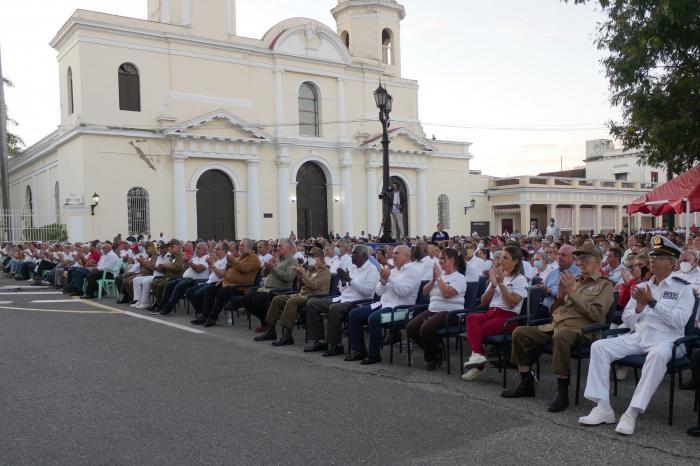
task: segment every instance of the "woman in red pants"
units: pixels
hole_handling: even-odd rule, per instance
[[[485,337],[502,334],[506,320],[519,315],[523,300],[527,295],[527,280],[524,274],[522,252],[520,248],[515,246],[505,246],[498,263],[489,272],[489,284],[481,299],[481,304],[489,306],[488,312],[468,315],[466,323],[467,340],[472,352],[470,357],[463,367],[468,370],[461,377],[465,381],[475,380],[485,369],[487,360],[484,354],[482,342]],[[517,323],[512,323],[507,330],[512,332]]]

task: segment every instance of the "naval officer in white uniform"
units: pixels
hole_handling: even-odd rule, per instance
[[[632,296],[623,313],[623,322],[633,332],[616,337],[596,341],[592,345],[585,397],[597,403],[589,415],[579,418],[580,423],[585,425],[612,424],[616,419],[609,401],[609,376],[611,362],[629,355],[646,354],[646,360],[642,369],[642,374],[627,411],[621,416],[615,431],[628,436],[634,433],[637,415],[645,411],[651,398],[666,373],[666,367],[672,356],[672,347],[675,340],[684,336],[685,325],[691,316],[694,303],[693,291],[687,281],[671,276],[682,251],[666,237],[654,236],[652,240],[651,265],[652,276],[649,281],[639,284],[633,291]],[[676,351],[679,357],[685,354],[682,346]]]

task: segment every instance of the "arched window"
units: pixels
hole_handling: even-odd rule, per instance
[[[137,69],[132,63],[124,63],[119,67],[118,74],[119,96],[119,106],[120,110],[131,111],[141,111],[140,98],[140,77]]]
[[[55,182],[54,195],[54,204],[56,220],[56,224],[61,224],[60,219],[61,207],[60,200],[59,185],[59,181]]]
[[[319,104],[318,93],[314,85],[308,82],[302,84],[299,90],[299,97],[298,101],[299,109],[299,134],[302,136],[309,136],[316,137],[320,136],[319,119]]]
[[[148,191],[141,187],[133,187],[128,191],[127,196],[128,222],[128,227],[129,235],[147,234],[150,233],[150,223],[149,196]]]
[[[447,195],[441,194],[438,198],[438,223],[442,223],[445,229],[449,229],[450,227],[449,199]]]
[[[349,50],[350,40],[350,36],[348,31],[343,31],[340,36],[342,42],[345,44],[346,48],[348,48]]]
[[[72,70],[70,66],[67,71],[67,96],[68,114],[71,115],[74,113],[74,102],[73,85],[73,81]]]
[[[393,52],[393,35],[390,29],[384,29],[382,32],[382,59],[383,63],[390,65],[394,65]]]

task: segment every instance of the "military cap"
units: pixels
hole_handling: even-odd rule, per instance
[[[592,242],[586,241],[577,249],[572,254],[576,256],[581,255],[590,255],[602,260],[602,253],[599,248],[595,246]]]
[[[665,237],[657,235],[651,238],[652,251],[650,253],[651,256],[668,256],[673,257],[676,259],[680,258],[682,252],[680,248],[669,239]]]

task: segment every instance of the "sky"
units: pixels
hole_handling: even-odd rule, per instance
[[[419,80],[419,115],[428,137],[472,142],[471,168],[495,176],[524,175],[582,166],[585,155],[585,140],[610,137],[605,122],[620,119],[620,111],[609,104],[608,84],[600,61],[605,55],[594,44],[597,24],[603,20],[603,14],[593,5],[574,5],[556,0],[403,0],[407,15],[401,26],[402,77]],[[21,126],[10,128],[30,145],[55,129],[59,123],[59,96],[56,53],[47,44],[72,13],[79,8],[146,19],[146,0],[0,0],[0,45],[3,73],[14,82],[14,88],[6,89],[6,100],[10,114]],[[238,35],[259,38],[273,25],[286,18],[297,16],[314,18],[336,29],[330,10],[337,2],[333,0],[237,0]]]

